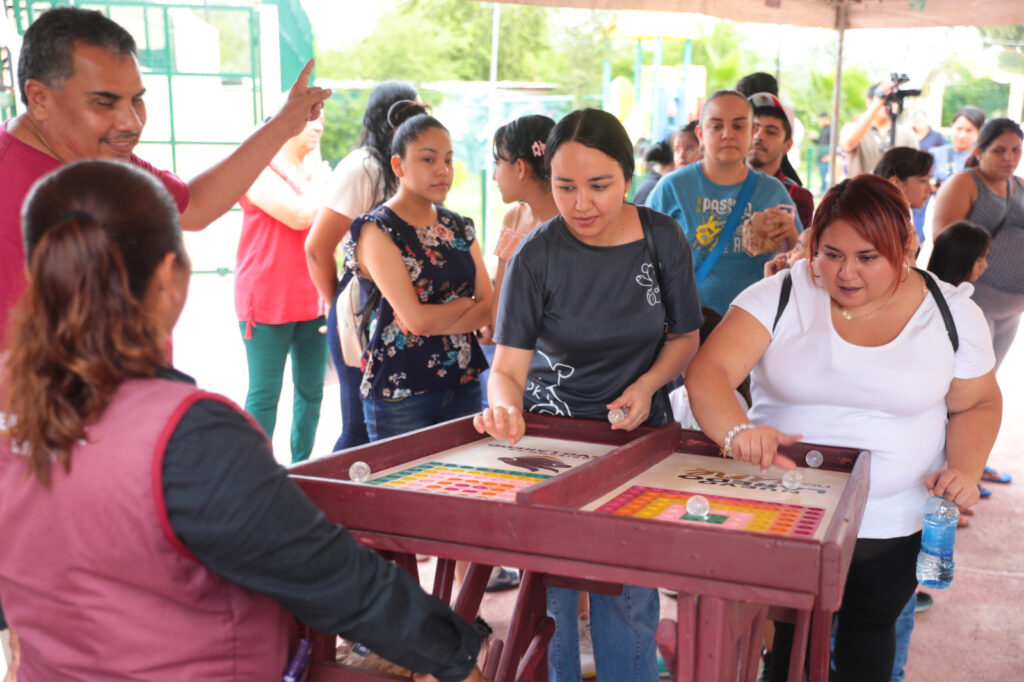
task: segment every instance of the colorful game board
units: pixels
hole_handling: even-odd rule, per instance
[[[590,443],[526,436],[514,445],[488,438],[444,451],[388,469],[373,474],[366,484],[452,495],[507,501],[515,500],[516,494],[520,489],[539,483],[591,460],[614,449],[614,445]]]
[[[823,508],[760,501],[713,495],[705,495],[710,505],[710,512],[704,517],[695,516],[687,513],[687,501],[695,495],[676,491],[642,486],[632,486],[596,510],[622,515],[687,523],[705,523],[719,525],[725,528],[783,535],[812,537],[826,513]]]
[[[499,500],[514,500],[518,490],[548,479],[549,475],[525,473],[518,473],[514,471],[491,468],[431,461],[371,480],[369,484],[463,496],[487,498]]]
[[[608,511],[617,514],[677,522],[713,524],[720,528],[819,539],[830,521],[848,477],[847,473],[802,467],[803,484],[792,490],[782,485],[782,469],[773,468],[766,472],[751,464],[734,460],[675,452],[650,468],[584,506],[587,511]],[[703,495],[711,503],[708,518],[698,519],[687,515],[686,504],[690,496]]]

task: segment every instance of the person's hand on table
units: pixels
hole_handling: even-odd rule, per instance
[[[520,440],[525,433],[525,421],[521,409],[509,406],[492,406],[485,409],[482,413],[475,416],[473,420],[474,427],[480,434],[485,433],[499,440],[507,440],[510,444],[514,444]]]
[[[948,468],[943,471],[935,472],[926,478],[925,483],[928,490],[932,495],[944,497],[961,507],[971,507],[979,501],[980,495],[978,488],[978,481],[960,470],[953,468]]]
[[[796,463],[788,457],[778,453],[779,446],[791,445],[801,440],[803,434],[786,434],[768,425],[761,425],[748,429],[742,430],[734,436],[731,445],[731,454],[734,459],[757,464],[764,473],[772,464],[787,470],[796,469]]]

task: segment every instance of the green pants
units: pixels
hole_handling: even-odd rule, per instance
[[[314,320],[273,325],[267,324],[254,324],[251,329],[251,338],[245,339],[246,322],[239,323],[246,351],[249,379],[245,408],[259,423],[271,440],[274,431],[286,360],[290,353],[294,393],[292,426],[290,443],[293,463],[308,458],[313,448],[319,419],[325,375],[327,346],[326,335],[319,330],[326,324],[323,316]]]

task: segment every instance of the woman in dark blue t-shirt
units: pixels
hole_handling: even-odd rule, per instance
[[[382,296],[370,326],[369,342],[363,357],[362,398],[368,433],[371,442],[478,412],[481,407],[479,375],[488,365],[472,332],[488,324],[492,288],[472,226],[441,206],[452,183],[452,146],[447,130],[418,104],[402,101],[393,106],[388,116],[397,124],[392,145],[391,165],[400,182],[396,195],[372,213],[358,217],[350,227],[351,240],[345,244],[346,266],[360,276],[374,281]]]
[[[495,339],[497,347],[488,387],[489,408],[474,420],[477,430],[514,443],[524,435],[523,409],[555,415],[604,419],[612,409],[628,409],[628,416],[610,428],[631,430],[646,422],[664,424],[670,419],[667,402],[652,401],[659,389],[682,372],[696,351],[702,319],[690,252],[679,225],[666,215],[625,202],[634,163],[629,136],[615,116],[596,109],[575,110],[556,125],[548,139],[544,153],[551,170],[552,195],[561,214],[535,229],[520,245],[509,263],[499,306]],[[654,634],[658,615],[658,597],[655,589],[625,585],[620,596],[592,594],[590,602],[595,661],[599,680],[657,680]],[[556,632],[549,649],[549,680],[580,680],[575,591],[549,588],[547,609],[556,621]],[[646,219],[655,247],[660,276],[646,243],[642,221]]]

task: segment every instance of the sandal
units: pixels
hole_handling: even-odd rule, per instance
[[[983,487],[978,483],[978,488],[980,496],[983,499],[990,497],[992,495],[992,491],[988,489]]]
[[[1008,484],[1012,482],[1012,476],[1009,474],[999,472],[992,467],[986,466],[984,469],[981,480],[985,482],[991,483]]]

